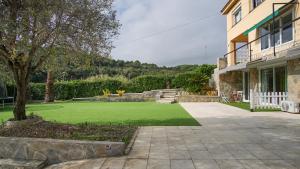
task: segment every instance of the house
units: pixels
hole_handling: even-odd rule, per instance
[[[300,103],[300,11],[299,0],[228,0],[221,12],[227,19],[227,43],[228,53],[218,59],[218,67],[215,71],[214,76],[219,93],[232,99],[232,95],[238,92],[242,93],[242,100],[246,102],[250,100],[251,93],[266,93],[280,95],[286,94],[289,101]]]

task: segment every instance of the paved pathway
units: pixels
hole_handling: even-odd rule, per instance
[[[85,169],[295,169],[300,168],[300,115],[295,115],[278,112],[252,113],[236,108],[217,103],[182,103],[182,106],[204,126],[198,127],[142,127],[131,152],[127,157],[101,159],[72,162],[66,164],[53,166],[48,169],[76,168]]]

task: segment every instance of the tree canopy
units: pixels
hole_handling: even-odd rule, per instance
[[[17,89],[17,94],[16,105],[14,111],[15,119],[20,120],[25,119],[26,89],[30,80],[30,76],[54,53],[57,48],[63,49],[65,51],[74,53],[73,57],[76,59],[76,55],[82,53],[79,51],[84,51],[84,53],[102,55],[109,54],[112,47],[112,38],[118,34],[119,23],[116,19],[115,12],[112,8],[112,4],[113,0],[49,0],[45,1],[37,0],[0,0],[0,60],[9,67],[13,74]]]

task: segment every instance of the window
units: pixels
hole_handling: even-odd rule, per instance
[[[255,8],[263,2],[265,0],[253,0],[253,8]]]
[[[264,37],[261,38],[261,48],[262,50],[265,49],[269,48],[269,36],[267,34],[271,33],[270,32],[269,27],[269,25],[268,25],[261,27],[260,32],[260,36],[262,36]],[[267,35],[265,36],[263,36],[263,35]]]
[[[261,84],[262,88],[262,92],[273,92],[274,88],[273,83],[273,68],[269,68],[271,69],[265,69],[261,71],[261,78],[262,86]]]
[[[291,21],[293,20],[292,13],[291,13],[286,16],[282,18],[282,43],[283,43],[293,40],[293,27]]]
[[[261,70],[261,91],[264,92],[286,92],[287,90],[287,82],[286,67],[284,66],[280,67],[277,67],[265,69]]]
[[[274,25],[272,24],[270,24],[270,29],[272,33],[273,31],[273,34],[271,36],[271,45],[272,47],[274,46],[274,42],[275,40],[275,45],[279,45],[280,43],[280,20],[276,20]],[[273,30],[274,28],[274,32]]]
[[[241,21],[242,17],[242,13],[241,6],[240,6],[234,11],[233,15],[234,23],[234,25]]]
[[[263,36],[261,39],[261,49],[263,50],[274,46],[274,40],[276,46],[293,40],[293,23],[292,25],[293,16],[292,12],[289,12],[289,13],[281,17],[275,21],[274,25],[271,23],[266,24],[259,28],[259,36]],[[272,32],[273,32],[271,35],[269,34]],[[274,28],[274,32],[273,30]]]
[[[286,72],[286,67],[278,67],[276,68],[275,69],[275,78],[276,90],[274,91],[279,92],[285,92],[286,90],[287,84],[286,86],[287,81]]]

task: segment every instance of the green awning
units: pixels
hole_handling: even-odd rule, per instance
[[[243,33],[243,35],[247,36],[250,32],[258,28],[263,25],[267,22],[271,20],[272,18],[273,20],[273,14],[270,15],[255,25]],[[280,13],[280,9],[279,9],[274,13],[275,15],[276,18]]]

